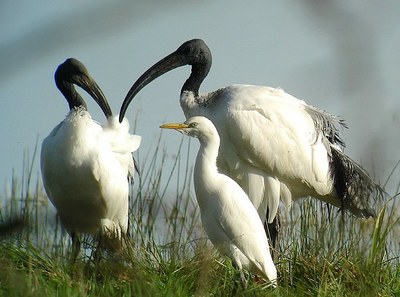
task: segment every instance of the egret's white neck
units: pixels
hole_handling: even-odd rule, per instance
[[[200,143],[200,147],[199,151],[197,155],[195,166],[194,173],[195,188],[197,197],[200,207],[202,207],[202,202],[210,195],[202,195],[202,193],[209,193],[215,191],[218,187],[218,181],[220,174],[217,169],[216,163],[220,141],[219,137],[216,132],[212,137],[199,138]]]

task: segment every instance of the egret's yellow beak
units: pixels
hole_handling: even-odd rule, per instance
[[[168,124],[164,124],[160,126],[160,128],[167,129],[172,129],[179,130],[184,129],[189,127],[187,124],[183,123],[166,123]]]

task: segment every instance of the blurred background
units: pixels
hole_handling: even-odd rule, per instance
[[[249,1],[214,0],[210,1],[127,1],[115,2],[94,0],[80,1],[55,1],[1,0],[0,5],[0,98],[1,109],[0,130],[0,196],[7,196],[12,176],[21,176],[23,163],[33,155],[37,143],[39,151],[42,141],[68,112],[67,102],[55,86],[53,77],[56,67],[69,57],[74,57],[84,63],[107,97],[114,112],[118,113],[121,102],[134,81],[155,62],[173,51],[185,41],[194,38],[203,38],[213,53],[213,66],[200,91],[206,92],[235,83],[263,85],[282,88],[287,92],[345,120],[349,127],[341,133],[347,145],[346,153],[364,166],[377,181],[384,184],[400,159],[400,99],[397,91],[400,84],[400,2],[396,0],[373,1],[369,0],[331,1],[326,0],[274,1],[257,0]],[[181,87],[190,72],[190,67],[182,67],[161,77],[140,92],[128,109],[127,116],[135,133],[144,137],[137,156],[140,161],[158,142],[160,124],[170,121],[180,121],[184,119],[178,100]],[[163,134],[163,144],[170,160],[174,160],[181,135],[172,132]],[[104,122],[104,117],[93,100],[82,92],[91,112],[96,121]],[[400,181],[399,170],[395,170],[389,181],[387,189],[393,195]],[[33,165],[34,178],[40,178],[38,153]],[[192,147],[191,154],[198,151]]]

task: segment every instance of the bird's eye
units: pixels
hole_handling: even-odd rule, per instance
[[[193,122],[189,124],[189,127],[192,128],[196,127],[198,124],[197,122]]]

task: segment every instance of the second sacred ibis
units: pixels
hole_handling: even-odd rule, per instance
[[[119,112],[121,121],[131,101],[140,90],[158,77],[180,66],[191,65],[191,74],[184,83],[180,93],[180,105],[187,119],[193,116],[205,116],[212,121],[219,133],[221,140],[217,163],[219,170],[236,180],[246,192],[262,218],[271,224],[276,215],[280,200],[289,208],[295,198],[311,196],[340,208],[348,210],[358,217],[367,218],[375,214],[371,200],[380,188],[361,167],[342,151],[344,144],[339,135],[338,130],[343,123],[333,116],[310,105],[278,88],[240,84],[227,86],[208,93],[199,94],[199,88],[209,72],[212,62],[211,50],[202,39],[193,39],[182,44],[178,49],[155,64],[139,77],[127,94]]]

